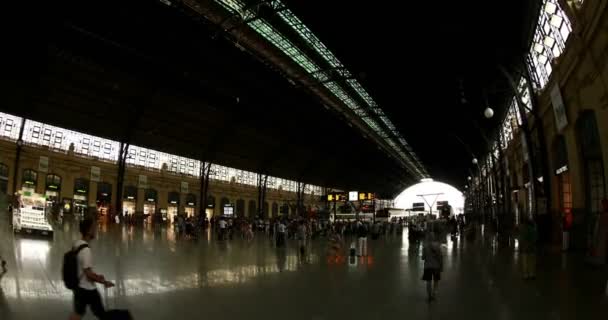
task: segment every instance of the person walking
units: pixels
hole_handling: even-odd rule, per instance
[[[277,247],[281,247],[285,245],[286,235],[286,231],[287,227],[286,226],[282,220],[277,221],[276,232],[276,245]]]
[[[73,291],[74,310],[69,319],[72,320],[79,320],[85,315],[87,306],[89,306],[94,315],[99,319],[103,319],[106,313],[103,306],[101,298],[95,283],[100,283],[106,288],[114,287],[113,283],[106,280],[104,276],[93,271],[93,262],[92,253],[89,244],[96,236],[96,223],[93,219],[87,218],[80,222],[80,231],[82,238],[74,243],[72,250],[77,250],[77,265],[79,284]]]
[[[307,232],[307,230],[306,225],[304,220],[301,220],[298,225],[297,229],[296,234],[298,241],[298,245],[300,252],[300,256],[305,256],[306,252]]]
[[[4,275],[8,272],[7,265],[7,263],[2,256],[1,252],[0,255],[0,280],[2,279]]]
[[[357,228],[358,246],[358,256],[367,256],[367,234],[368,232],[367,227],[363,222],[359,221],[357,224]]]
[[[218,224],[219,226],[218,239],[221,240],[225,240],[227,227],[227,223],[225,219],[223,217],[219,220]]]
[[[429,302],[435,300],[441,278],[441,273],[443,270],[443,256],[439,242],[438,242],[434,232],[428,232],[425,240],[423,250],[422,258],[424,261],[424,268],[422,280],[426,282],[427,297]]]
[[[536,254],[538,237],[538,233],[534,221],[530,218],[526,218],[521,232],[520,239],[520,245],[522,256],[522,262],[523,276],[524,280],[535,279],[536,275]]]

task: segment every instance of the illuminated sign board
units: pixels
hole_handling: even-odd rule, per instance
[[[367,200],[373,200],[375,199],[375,195],[376,194],[372,193],[359,192],[358,196],[358,200],[362,201]]]
[[[341,192],[333,192],[326,195],[327,201],[332,202],[357,201],[375,200],[375,194],[370,192],[362,192],[352,191],[347,193]]]
[[[346,201],[347,199],[347,195],[344,193],[331,193],[327,195],[327,201],[331,202]]]
[[[557,175],[559,175],[567,171],[568,171],[568,166],[566,165],[556,170],[555,173]]]
[[[417,203],[413,203],[412,206],[412,211],[424,211],[425,209],[425,204],[423,202],[419,202]]]

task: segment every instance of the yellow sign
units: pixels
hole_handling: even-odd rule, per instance
[[[360,192],[359,195],[358,199],[361,201],[368,200],[373,200],[375,199],[375,195],[374,193],[370,193]]]

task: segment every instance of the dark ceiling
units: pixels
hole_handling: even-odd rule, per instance
[[[125,1],[96,1],[56,3],[34,11],[29,8],[10,8],[15,21],[6,37],[8,57],[3,64],[0,110],[56,125],[117,140],[129,140],[134,144],[226,165],[320,185],[349,189],[371,190],[390,197],[415,181],[393,161],[305,90],[291,84],[271,67],[235,47],[209,22],[153,0]],[[485,146],[479,130],[490,134],[498,122],[482,119],[484,95],[499,108],[507,95],[496,67],[498,62],[510,68],[516,67],[526,47],[531,18],[525,15],[533,1],[491,1],[496,4],[460,2],[448,5],[408,4],[405,10],[336,0],[328,7],[326,1],[310,1],[287,1],[288,5],[355,74],[389,115],[435,178],[458,186],[464,182],[472,153],[481,153]],[[459,80],[463,81],[467,103],[460,104]]]
[[[389,2],[380,2],[335,0],[331,1],[313,0],[304,1],[285,0],[285,2],[358,78],[378,103],[385,110],[425,165],[434,179],[447,182],[460,188],[465,184],[473,155],[480,157],[485,154],[486,144],[482,132],[489,139],[494,137],[507,101],[513,95],[498,68],[499,64],[511,71],[521,68],[540,3],[536,0],[454,1],[417,1],[401,3],[399,7]],[[483,117],[486,99],[498,115],[489,120]],[[461,86],[467,103],[461,103]]]

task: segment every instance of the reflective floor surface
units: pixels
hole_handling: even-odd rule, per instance
[[[92,244],[95,269],[117,284],[116,288],[107,292],[107,303],[111,308],[129,308],[136,319],[473,319],[599,319],[608,313],[608,294],[606,284],[606,270],[586,267],[578,254],[547,253],[539,256],[538,280],[527,282],[521,279],[517,242],[510,248],[499,248],[492,237],[479,238],[475,243],[447,240],[445,246],[446,266],[437,301],[430,304],[426,302],[424,282],[420,281],[422,269],[418,246],[407,243],[407,234],[370,242],[370,257],[353,259],[327,259],[325,240],[313,240],[305,260],[298,257],[295,242],[289,242],[286,249],[275,249],[267,237],[259,236],[251,243],[241,240],[218,242],[209,235],[197,242],[176,238],[171,228],[133,227],[101,224],[98,238]],[[62,256],[77,236],[75,226],[68,223],[49,240],[12,234],[5,220],[1,220],[0,249],[8,264],[9,271],[0,282],[0,319],[67,319],[71,308],[71,293],[64,288],[60,275]],[[89,313],[85,319],[93,319]]]

